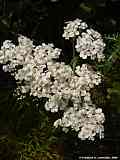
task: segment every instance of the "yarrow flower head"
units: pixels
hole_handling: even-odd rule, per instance
[[[73,20],[75,21],[69,21],[65,23],[68,24],[64,27],[64,31],[63,36],[65,39],[73,38],[79,35],[80,33],[80,28],[82,30],[87,28],[87,24],[81,20],[77,18],[78,19]]]
[[[82,139],[89,139],[94,140],[95,135],[98,134],[102,137],[103,125],[105,119],[101,108],[96,109],[95,105],[92,103],[90,90],[101,83],[101,75],[99,72],[95,72],[90,65],[84,64],[80,66],[76,66],[74,72],[70,65],[67,65],[63,62],[58,62],[59,57],[62,51],[61,49],[55,48],[53,44],[47,44],[43,43],[37,46],[33,45],[33,41],[28,38],[23,36],[18,36],[18,45],[14,45],[10,40],[6,40],[1,48],[0,53],[0,61],[3,65],[3,70],[6,72],[10,72],[15,78],[18,86],[16,90],[18,94],[24,94],[29,92],[30,95],[38,98],[45,97],[47,98],[45,105],[46,111],[55,112],[63,111],[63,117],[55,121],[54,125],[55,127],[62,126],[64,132],[68,132],[70,127],[78,133],[78,137]],[[80,19],[76,19],[76,20],[68,22],[65,28],[63,36],[66,39],[73,38],[77,38],[76,51],[80,53],[80,57],[84,59],[88,57],[92,59],[98,58],[98,61],[104,57],[102,52],[105,45],[104,44],[100,34],[92,29],[87,29],[87,24]],[[84,31],[83,33],[80,31]]]
[[[78,132],[78,137],[82,140],[88,139],[93,141],[97,133],[100,137],[101,138],[103,138],[103,134],[102,134],[104,130],[103,125],[102,125],[105,119],[104,115],[101,108],[95,108],[85,104],[85,105],[86,106],[81,109],[79,109],[79,105],[77,109],[73,108],[69,108],[66,112],[65,110],[63,117],[62,118],[55,121],[54,124],[54,125],[56,128],[60,126],[63,127],[63,131],[68,132],[70,127],[74,131]]]
[[[79,19],[76,19],[73,21],[66,22],[67,25],[64,28],[64,32],[62,36],[66,39],[69,40],[71,38],[73,40],[73,44],[74,44],[76,40],[76,42],[75,46],[74,46],[76,50],[79,54],[80,58],[85,59],[89,58],[88,57],[93,60],[98,59],[98,61],[104,60],[105,57],[103,53],[105,47],[105,43],[103,41],[101,34],[94,30],[90,28],[88,28],[88,25],[86,23]]]
[[[82,35],[78,36],[76,45],[75,46],[77,52],[81,54],[78,55],[83,59],[87,59],[89,57],[93,60],[98,59],[98,61],[104,60],[104,56],[105,57],[103,53],[105,47],[105,43],[104,43],[102,38],[100,34],[96,31],[95,31],[92,29],[87,29],[86,32],[81,33],[81,34]]]

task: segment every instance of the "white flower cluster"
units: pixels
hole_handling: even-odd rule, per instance
[[[104,116],[101,109],[96,109],[94,104],[92,102],[91,98],[90,91],[95,85],[99,85],[101,81],[101,77],[100,73],[93,71],[91,67],[86,64],[82,64],[82,66],[77,66],[74,73],[71,67],[63,62],[56,62],[56,61],[61,53],[61,49],[55,48],[53,44],[44,44],[37,46],[33,45],[33,42],[29,39],[21,35],[18,39],[18,46],[14,45],[11,41],[5,41],[2,46],[0,52],[0,63],[4,64],[3,67],[4,71],[9,71],[14,76],[17,81],[18,85],[17,89],[21,91],[21,93],[25,93],[29,92],[31,95],[39,97],[39,98],[44,97],[48,98],[45,104],[45,110],[53,112],[59,112],[59,110],[63,110],[64,114],[62,118],[56,121],[54,124],[57,128],[58,125],[62,126],[64,131],[69,129],[66,127],[70,127],[74,130],[79,132],[78,137],[82,139],[93,139],[96,134],[101,132],[102,128],[103,128]]]
[[[5,63],[9,62],[7,66],[4,66],[4,68],[9,70],[10,69],[15,69],[15,67],[19,65],[23,65],[25,68],[27,63],[28,65],[30,60],[31,62],[32,54],[31,56],[31,51],[33,48],[34,47],[31,40],[23,36],[20,36],[18,39],[19,45],[17,46],[14,45],[11,41],[7,40],[4,42],[3,41],[3,46],[1,47],[0,54],[0,63],[7,64]]]
[[[103,135],[104,128],[102,124],[104,121],[105,120],[104,115],[101,108],[96,109],[96,108],[92,106],[92,107],[85,103],[82,108],[83,109],[79,109],[79,105],[76,109],[72,107],[67,110],[64,114],[62,118],[54,122],[54,126],[56,127],[61,126],[63,127],[63,131],[68,132],[70,127],[74,131],[78,132],[78,137],[82,140],[88,139],[90,140],[94,140],[94,136],[97,134],[95,133],[99,134],[100,138],[103,138],[104,134]]]
[[[78,36],[77,41],[77,43],[75,47],[77,52],[81,53],[80,54],[79,56],[84,59],[87,59],[87,57],[90,57],[93,61],[96,57],[98,60],[99,61],[104,60],[104,56],[103,51],[104,51],[105,43],[104,43],[102,38],[100,34],[92,29],[87,29],[85,33],[84,31],[81,35],[82,36]]]
[[[67,39],[73,38],[79,35],[80,35],[80,29],[86,29],[88,27],[86,23],[85,22],[81,22],[83,21],[81,20],[77,18],[78,19],[76,19],[73,21],[66,22],[67,25],[64,27],[64,31],[63,36],[66,40]]]
[[[79,54],[79,56],[83,59],[87,59],[89,57],[93,60],[98,59],[98,61],[104,60],[105,57],[103,53],[105,47],[105,43],[103,41],[101,34],[96,31],[92,29],[88,29],[88,25],[84,22],[81,21],[83,20],[77,19],[76,20],[68,22],[66,27],[64,27],[64,32],[63,37],[66,39],[72,38],[76,40],[76,44],[75,46],[76,50]],[[82,30],[84,31],[81,31]]]
[[[0,63],[7,63],[8,61],[12,61],[12,59],[15,55],[15,45],[10,42],[12,41],[9,40],[7,40],[3,42],[3,46],[1,47],[0,54]]]
[[[17,46],[13,45],[11,41],[7,40],[4,42],[2,48],[1,46],[0,55],[0,63],[4,64],[3,66],[3,70],[11,72],[11,71],[15,71],[16,72],[12,72],[12,73],[15,77],[15,79],[21,82],[24,81],[24,86],[20,86],[17,88],[22,90],[20,91],[23,93],[25,93],[31,90],[33,91],[35,91],[31,89],[32,86],[36,87],[33,85],[36,84],[39,79],[37,81],[37,77],[41,78],[39,75],[41,76],[41,73],[43,73],[43,71],[46,67],[48,61],[49,62],[53,59],[54,59],[58,58],[61,52],[61,49],[55,48],[55,50],[53,44],[49,44],[47,45],[43,43],[41,46],[34,47],[33,42],[29,39],[23,36],[21,36],[18,38],[18,42],[19,44]],[[20,69],[16,71],[16,67],[21,65],[21,69]],[[44,76],[42,76],[43,78],[43,82],[44,80]],[[37,84],[40,85],[40,84],[41,83]]]

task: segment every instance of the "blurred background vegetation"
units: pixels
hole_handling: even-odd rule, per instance
[[[13,91],[16,85],[13,77],[2,71],[2,64],[0,67],[0,160],[54,160],[78,160],[79,156],[116,156],[120,155],[120,33],[120,4],[119,0],[58,0],[54,2],[47,0],[0,0],[0,45],[2,45],[3,41],[7,39],[12,39],[16,44],[19,33],[30,38],[37,44],[44,42],[51,42],[64,50],[64,54],[61,58],[68,64],[72,56],[71,49],[71,45],[63,40],[62,36],[64,22],[78,18],[82,19],[87,22],[90,26],[98,31],[102,34],[107,47],[105,50],[106,59],[104,63],[96,64],[96,66],[104,75],[103,83],[98,87],[92,90],[94,103],[102,108],[106,116],[105,129],[105,138],[101,141],[97,138],[95,142],[81,141],[73,135],[75,133],[65,134],[60,131],[56,132],[52,125],[54,120],[59,115],[52,115],[44,111],[44,100],[39,101],[38,99],[33,99],[27,95],[24,100],[17,101],[17,97],[13,96]]]

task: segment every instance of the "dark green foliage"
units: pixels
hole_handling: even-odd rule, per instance
[[[98,65],[98,69],[102,70],[101,71],[104,75],[104,82],[107,93],[107,106],[115,111],[119,112],[120,110],[120,36],[117,32],[117,34],[109,35],[106,38],[106,47],[105,51],[106,59],[104,64],[100,65]]]
[[[0,156],[2,160],[5,159],[9,160],[10,159],[14,160],[15,159],[27,160],[27,159],[31,160],[34,159],[38,160],[49,159],[53,160],[57,159],[60,160],[60,157],[56,148],[58,144],[57,136],[55,135],[55,131],[53,125],[54,117],[50,115],[47,115],[46,111],[44,109],[44,105],[45,101],[43,98],[41,101],[36,98],[31,97],[30,98],[28,94],[25,99],[21,100],[17,100],[17,97],[13,96],[12,89],[8,88],[4,88],[0,90],[0,100],[1,98],[0,105],[0,137]]]

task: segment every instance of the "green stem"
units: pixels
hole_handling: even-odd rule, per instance
[[[75,55],[75,47],[74,49],[75,45],[75,40],[74,38],[72,42],[73,52],[73,59]]]
[[[75,55],[75,39],[74,37],[72,43],[73,55],[73,64],[72,65],[74,73],[75,71],[75,65],[74,61]]]

